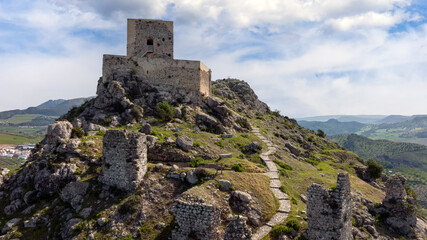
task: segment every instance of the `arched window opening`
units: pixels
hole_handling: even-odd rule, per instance
[[[150,46],[150,45],[153,46],[153,39],[149,38],[147,40],[147,45]]]

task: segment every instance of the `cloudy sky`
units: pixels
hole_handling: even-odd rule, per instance
[[[43,0],[0,0],[0,111],[37,105],[49,99],[95,96],[97,79],[101,76],[102,58],[103,53],[126,55],[126,18],[154,18],[174,21],[175,41],[175,58],[200,60],[213,70],[213,79],[232,77],[247,81],[262,100],[285,115],[296,117],[336,114],[427,114],[427,4],[424,0],[216,0]]]

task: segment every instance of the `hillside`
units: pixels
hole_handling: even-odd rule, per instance
[[[347,133],[354,133],[359,131],[363,128],[366,127],[366,124],[354,121],[348,122],[342,122],[335,119],[329,119],[329,120],[325,122],[317,121],[306,121],[302,120],[298,121],[299,125],[306,128],[316,131],[319,129],[323,130],[327,135],[333,135]]]
[[[400,143],[384,140],[374,140],[361,136],[353,134],[328,136],[329,139],[352,151],[365,159],[372,158],[380,163],[385,167],[386,171],[399,172],[403,173],[408,180],[409,185],[413,186],[417,194],[420,198],[420,204],[425,208],[427,208],[427,147],[422,145],[407,143]]]
[[[16,115],[25,115],[29,114],[33,115],[35,114],[49,116],[60,116],[68,112],[72,108],[80,105],[92,98],[77,98],[75,99],[66,100],[62,99],[54,100],[50,100],[35,107],[30,107],[26,109],[22,110],[12,110],[0,112],[0,121],[4,123],[9,123],[8,119],[12,118]],[[14,122],[9,122],[12,123]]]
[[[319,136],[313,131],[302,128],[294,120],[271,111],[266,104],[260,101],[246,82],[232,79],[214,81],[212,87],[216,97],[208,97],[200,108],[171,101],[174,114],[170,120],[163,120],[158,109],[159,103],[163,101],[164,93],[153,91],[133,97],[147,103],[143,108],[135,108],[132,102],[127,108],[118,108],[113,104],[117,95],[108,95],[104,84],[99,85],[98,97],[61,117],[70,121],[57,122],[47,136],[34,151],[30,162],[12,174],[4,175],[6,184],[0,185],[1,226],[15,219],[19,222],[4,232],[6,237],[19,236],[25,239],[47,238],[83,239],[90,235],[98,239],[164,239],[176,233],[177,222],[180,217],[176,204],[194,204],[201,207],[213,203],[221,212],[220,221],[210,226],[222,233],[231,231],[227,224],[240,224],[238,229],[255,233],[253,239],[267,234],[264,239],[278,239],[268,224],[276,225],[274,229],[282,229],[285,223],[290,226],[296,222],[303,227],[288,231],[278,232],[294,238],[304,235],[307,228],[306,217],[307,205],[305,197],[307,189],[314,182],[326,187],[334,186],[339,172],[349,172],[353,194],[357,195],[357,219],[372,219],[371,224],[356,220],[354,232],[367,239],[371,234],[360,230],[375,223],[365,204],[373,207],[385,197],[384,192],[359,179],[353,167],[364,165],[358,156]],[[100,183],[108,168],[104,158],[109,154],[104,148],[110,144],[116,145],[119,140],[111,141],[105,138],[110,130],[119,130],[114,134],[136,134],[141,131],[147,133],[147,172],[135,191],[122,191]],[[373,228],[372,234],[391,236],[396,233]],[[101,110],[94,107],[99,101],[112,103]],[[279,178],[270,180],[272,166],[279,172]],[[76,135],[67,140],[62,140],[64,130]],[[246,219],[243,223],[237,218],[229,218],[229,214],[240,214]],[[232,190],[218,190],[225,183],[232,185]],[[126,91],[133,82],[123,82],[119,84]],[[180,141],[187,137],[192,140],[189,145]],[[22,199],[19,206],[11,205],[17,199]],[[281,211],[283,202],[290,209]],[[149,104],[147,99],[157,99]],[[224,158],[221,154],[232,154]],[[269,229],[264,235],[263,228]]]
[[[30,107],[24,110],[13,110],[0,112],[0,144],[18,144],[35,143],[40,141],[46,133],[46,127],[53,122],[60,116],[67,113],[71,108],[79,106],[92,98],[76,98],[78,99],[64,100],[65,99],[51,100],[47,101],[35,107]]]

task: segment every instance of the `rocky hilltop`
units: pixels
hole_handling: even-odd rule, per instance
[[[32,153],[30,161],[15,172],[2,169],[0,180],[0,239],[241,239],[287,239],[333,239],[325,236],[344,236],[339,239],[391,239],[403,236],[422,239],[426,235],[424,222],[416,216],[416,201],[406,189],[403,175],[381,180],[374,184],[366,182],[357,177],[354,167],[365,168],[363,160],[354,154],[323,138],[321,134],[300,127],[295,120],[282,116],[260,101],[246,82],[234,79],[218,80],[212,83],[213,96],[205,98],[200,106],[181,103],[178,97],[130,78],[108,83],[98,82],[97,97],[64,115],[61,120],[49,126],[46,137]],[[330,233],[321,235],[318,226],[329,226]]]

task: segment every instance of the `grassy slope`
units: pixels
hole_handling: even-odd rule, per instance
[[[18,158],[12,158],[4,157],[0,157],[0,168],[8,168],[10,170],[14,170],[20,167],[23,160]]]
[[[10,118],[3,120],[13,124],[18,124],[22,123],[29,122],[35,118],[43,115],[37,114],[17,114]]]
[[[381,163],[385,167],[387,171],[400,172],[404,174],[408,181],[408,184],[414,188],[418,195],[420,200],[419,203],[425,208],[427,208],[427,195],[425,190],[427,189],[427,147],[409,143],[399,143],[383,140],[370,140],[372,139],[352,134],[354,135],[338,135],[329,137],[333,140],[364,158],[372,158]]]
[[[38,137],[26,135],[20,135],[9,133],[1,133],[0,131],[0,144],[19,144],[32,143],[36,143],[42,140],[42,137]]]

